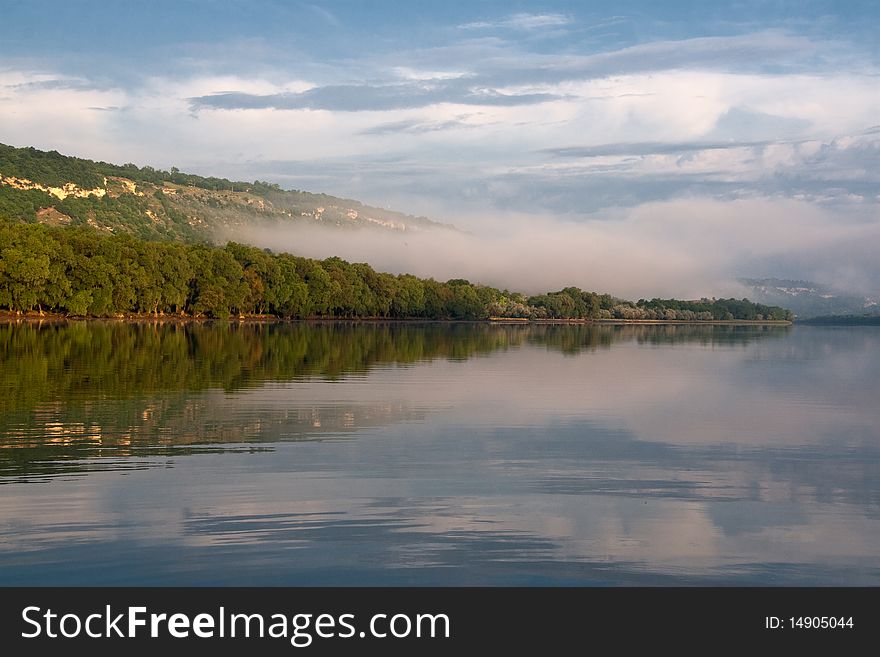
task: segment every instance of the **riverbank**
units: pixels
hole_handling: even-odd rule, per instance
[[[640,319],[593,319],[589,318],[577,319],[537,319],[515,318],[488,318],[487,322],[495,324],[575,324],[606,325],[720,325],[729,326],[746,325],[750,326],[757,325],[788,326],[794,323],[787,320],[662,320]]]
[[[353,323],[476,323],[504,325],[656,325],[745,326],[791,326],[793,322],[785,320],[663,320],[629,319],[540,319],[491,317],[483,320],[443,320],[419,318],[363,317],[314,317],[302,319],[287,319],[271,315],[240,315],[222,319],[200,316],[165,314],[123,314],[107,316],[76,316],[59,313],[39,312],[18,313],[7,311],[0,311],[0,322],[24,322],[106,321],[164,323],[185,323],[220,322],[243,323],[280,323],[291,322],[330,323],[342,322]]]

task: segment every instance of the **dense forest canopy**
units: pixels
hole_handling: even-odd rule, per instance
[[[365,263],[350,263],[334,256],[321,261],[229,242],[225,247],[145,240],[129,235],[109,235],[83,227],[51,227],[40,224],[23,224],[0,220],[0,308],[12,311],[49,311],[81,316],[109,316],[134,313],[169,314],[222,318],[232,315],[269,315],[284,318],[407,318],[481,320],[489,317],[535,319],[787,320],[792,317],[786,309],[733,299],[688,301],[655,299],[634,303],[573,287],[532,297],[459,279],[444,281],[378,272]]]

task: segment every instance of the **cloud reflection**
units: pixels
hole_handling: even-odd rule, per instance
[[[202,410],[161,416],[217,445],[238,448],[248,442],[259,448],[123,456],[120,460],[151,465],[149,469],[92,471],[51,478],[51,484],[9,482],[0,501],[0,561],[3,582],[87,582],[269,583],[310,584],[498,584],[707,583],[870,584],[879,581],[875,546],[880,537],[880,450],[877,440],[876,376],[879,334],[869,329],[798,328],[780,332],[746,330],[741,337],[660,327],[609,329],[610,339],[579,350],[561,349],[584,327],[550,327],[469,359],[434,359],[402,367],[388,364],[334,379],[279,381],[226,393],[215,390],[190,392]],[[316,409],[341,423],[329,431],[289,422],[303,409]],[[251,435],[217,439],[217,427],[243,425],[260,419]],[[95,550],[107,556],[100,571],[92,567]],[[291,440],[291,426],[301,426],[305,440]],[[371,417],[362,411],[385,408]]]

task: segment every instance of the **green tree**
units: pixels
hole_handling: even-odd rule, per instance
[[[46,296],[46,287],[50,280],[52,258],[58,250],[58,244],[49,238],[45,230],[38,226],[19,225],[6,228],[0,234],[0,304],[17,311],[27,311],[40,306]]]
[[[244,279],[244,272],[241,266],[231,254],[225,250],[207,247],[196,247],[190,252],[194,265],[195,275],[191,284],[191,293],[189,306],[196,315],[205,314],[215,318],[227,318],[232,312],[241,312],[248,294],[248,287]]]

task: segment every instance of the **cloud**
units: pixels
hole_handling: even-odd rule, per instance
[[[665,143],[661,142],[631,142],[629,143],[614,143],[580,147],[576,146],[541,149],[543,153],[566,158],[591,158],[607,156],[636,156],[663,155],[687,153],[710,150],[721,150],[765,146],[770,142],[730,142],[726,143],[694,142]]]
[[[214,110],[259,109],[291,110],[304,109],[351,112],[366,111],[382,111],[423,107],[443,103],[490,106],[514,106],[536,104],[561,99],[560,95],[548,93],[507,93],[470,84],[465,78],[431,83],[409,83],[370,85],[363,84],[322,86],[300,92],[262,95],[239,92],[224,92],[189,98],[193,111],[209,109]]]
[[[761,70],[771,67],[801,67],[805,61],[822,52],[820,45],[803,37],[787,35],[776,32],[761,32],[751,34],[650,42],[610,51],[587,55],[524,52],[519,46],[504,40],[469,40],[436,48],[425,48],[397,55],[388,69],[394,75],[382,77],[381,58],[372,63],[365,61],[360,63],[379,75],[376,81],[338,84],[314,84],[309,88],[277,93],[262,94],[242,89],[233,89],[192,96],[189,100],[193,111],[272,108],[277,110],[312,109],[335,111],[381,111],[418,108],[443,103],[490,106],[513,106],[537,104],[567,98],[554,85],[656,71],[693,70]],[[453,66],[458,72],[413,79],[412,70],[436,70],[440,61],[446,69]],[[410,67],[399,67],[400,56],[413,61]],[[631,95],[645,95],[641,90],[632,90]]]
[[[810,121],[803,118],[776,115],[751,109],[745,106],[733,106],[719,117],[714,128],[708,136],[714,139],[722,139],[728,142],[741,140],[743,135],[762,138],[769,141],[776,141],[793,138],[800,135],[807,134],[811,125]]]
[[[26,93],[31,92],[63,90],[78,91],[90,91],[99,89],[101,86],[96,81],[83,78],[78,78],[62,77],[61,76],[48,79],[42,79],[10,85],[7,87],[13,91]]]
[[[178,80],[158,77],[136,91],[90,89],[66,85],[18,87],[32,72],[0,74],[0,109],[7,118],[2,140],[111,161],[130,161],[240,179],[270,179],[283,185],[346,196],[454,222],[499,210],[586,216],[603,209],[692,195],[726,199],[785,196],[825,204],[875,203],[880,142],[874,131],[880,92],[866,76],[740,75],[712,72],[666,71],[533,88],[511,88],[510,95],[541,93],[557,98],[540,104],[487,105],[469,113],[463,106],[443,104],[368,112],[282,112],[260,107],[244,112],[201,112],[193,122],[189,98],[212,95],[213,90],[239,88],[247,97],[280,98],[311,93],[310,81],[208,76]],[[407,81],[406,85],[432,90],[460,80]],[[95,111],[115,106],[125,111]]]
[[[327,23],[336,28],[340,28],[342,24],[338,17],[332,12],[326,8],[313,4],[308,4],[304,5]]]
[[[822,68],[835,69],[829,62],[835,51],[829,44],[777,31],[762,31],[728,36],[712,36],[651,41],[620,48],[587,54],[576,52],[539,52],[526,50],[521,42],[494,38],[466,40],[437,47],[413,50],[400,54],[414,66],[433,68],[441,61],[446,66],[467,68],[474,84],[492,87],[516,85],[550,85],[573,81],[589,81],[615,76],[678,70],[734,72],[740,74],[759,72],[778,74],[782,71],[792,72]]]
[[[527,13],[516,13],[505,18],[494,20],[472,22],[460,25],[459,29],[471,30],[500,28],[529,31],[538,29],[559,27],[571,24],[572,19],[562,14],[554,13],[531,14]]]
[[[445,121],[421,121],[413,119],[384,123],[362,130],[357,134],[372,136],[380,136],[392,134],[409,134],[416,135],[462,128],[475,128],[479,126],[466,121],[467,115],[462,115],[457,118]]]
[[[800,140],[784,139],[792,135],[805,133],[811,124],[804,119],[776,116],[739,107],[734,107],[721,115],[712,130],[707,133],[708,137],[722,137],[723,141],[663,142],[625,142],[601,144],[590,146],[571,146],[542,149],[540,152],[563,158],[591,158],[607,156],[630,156],[641,157],[653,155],[667,155],[693,153],[703,151],[764,148],[772,144],[795,144],[810,141],[804,139]],[[760,135],[768,137],[760,141],[744,139],[742,135]]]

